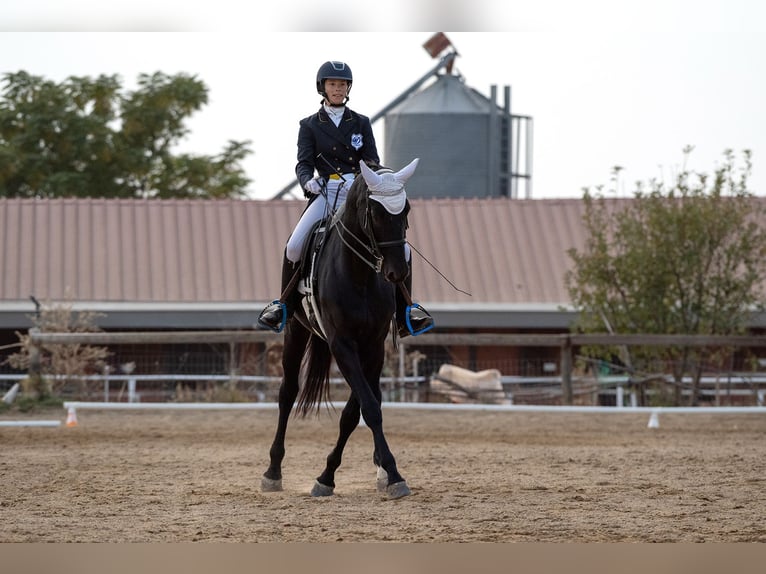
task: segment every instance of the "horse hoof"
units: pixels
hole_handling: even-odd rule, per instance
[[[312,497],[316,497],[331,496],[334,494],[334,487],[328,486],[322,484],[316,481],[310,493]]]
[[[411,494],[411,491],[404,480],[387,486],[386,490],[389,498],[392,499],[397,499]]]
[[[261,492],[278,492],[283,490],[282,483],[282,479],[270,479],[266,477],[262,477],[261,488]]]

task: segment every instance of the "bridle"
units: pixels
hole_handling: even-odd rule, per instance
[[[345,245],[363,262],[377,273],[381,273],[384,257],[381,248],[403,245],[407,242],[406,237],[406,231],[408,227],[407,212],[409,208],[405,206],[404,217],[404,233],[400,239],[381,241],[376,240],[371,224],[370,201],[370,193],[368,189],[365,198],[364,214],[360,225],[367,241],[359,237],[345,225],[339,216],[345,209],[345,203],[336,215],[334,224],[337,224],[338,235]],[[350,240],[354,241],[358,249],[351,244]]]

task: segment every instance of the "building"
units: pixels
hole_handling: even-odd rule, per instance
[[[269,201],[211,200],[0,199],[0,263],[4,271],[0,284],[0,346],[16,342],[15,332],[30,328],[36,308],[31,296],[40,302],[71,302],[76,310],[89,310],[102,314],[97,323],[105,330],[208,330],[251,329],[261,308],[279,293],[282,247],[306,202],[294,200]],[[433,313],[440,331],[471,330],[523,332],[566,332],[574,315],[568,308],[562,276],[568,267],[566,250],[582,243],[580,200],[512,200],[500,198],[413,200],[408,238],[415,251],[413,296]]]

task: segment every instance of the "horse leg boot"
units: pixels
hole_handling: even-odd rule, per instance
[[[421,306],[417,303],[413,303],[410,295],[412,288],[412,262],[408,262],[409,272],[403,283],[399,285],[396,291],[396,318],[398,334],[400,338],[406,337],[410,335],[417,335],[432,329],[435,324],[433,319],[429,313]]]
[[[299,294],[296,287],[300,274],[300,262],[294,263],[289,260],[285,255],[283,258],[282,275],[281,279],[282,283],[282,293],[279,299],[274,301],[263,309],[257,320],[257,325],[261,328],[271,330],[278,333],[283,330],[287,320],[291,317],[299,301]]]

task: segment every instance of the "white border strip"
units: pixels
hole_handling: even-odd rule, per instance
[[[47,420],[38,420],[22,421],[24,420],[6,421],[0,420],[0,427],[57,427],[61,425],[61,421]]]
[[[457,411],[553,412],[564,413],[606,413],[611,414],[650,413],[647,428],[659,428],[659,413],[730,414],[742,414],[751,413],[766,414],[766,406],[740,407],[616,407],[594,406],[514,405],[468,404],[401,402],[383,402],[381,406],[385,409],[395,409]],[[129,403],[103,402],[64,402],[64,408],[68,410],[68,417],[76,417],[76,409],[157,410],[240,410],[244,409],[255,410],[277,409],[279,405],[273,402],[251,403]],[[340,410],[345,406],[346,402],[333,402],[329,405]]]
[[[630,407],[546,405],[510,405],[431,403],[405,402],[382,402],[382,408],[388,409],[444,410],[461,411],[510,411],[600,413],[668,413],[735,414],[755,413],[766,414],[766,406],[720,407]],[[279,405],[275,402],[207,403],[171,403],[83,402],[72,401],[63,403],[65,409],[72,408],[76,409],[155,410],[261,410],[277,409]],[[329,404],[336,408],[343,408],[346,402],[333,402]]]

